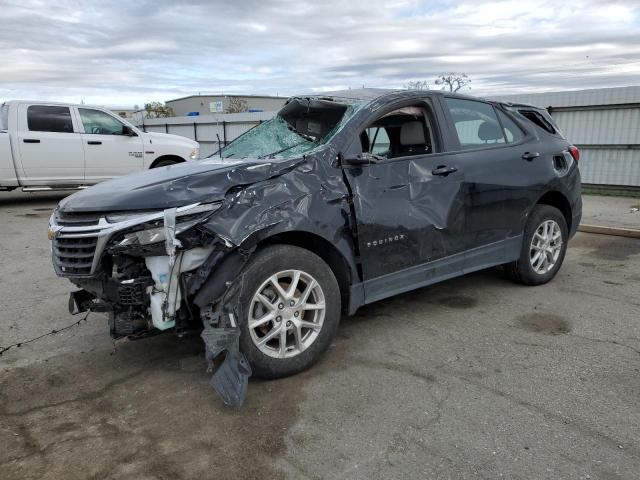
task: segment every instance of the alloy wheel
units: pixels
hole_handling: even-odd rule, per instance
[[[319,283],[309,274],[300,270],[288,270],[276,273],[263,282],[258,288],[251,301],[248,318],[248,326],[252,341],[261,352],[274,358],[290,358],[298,355],[310,347],[317,338],[322,328],[326,310],[324,293]]]
[[[530,246],[530,263],[534,271],[541,275],[545,274],[552,270],[556,264],[561,253],[563,242],[561,229],[557,222],[553,220],[544,220],[538,227],[534,233]]]

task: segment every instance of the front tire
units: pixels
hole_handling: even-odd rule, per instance
[[[557,208],[547,205],[536,205],[532,210],[523,235],[523,242],[520,257],[517,261],[505,265],[505,269],[510,278],[519,283],[527,285],[539,285],[547,283],[556,275],[562,264],[565,256],[568,238],[568,229],[566,221],[563,215]]]
[[[251,365],[254,376],[262,378],[280,378],[295,374],[313,365],[328,347],[337,330],[341,313],[341,299],[338,284],[332,271],[322,259],[308,250],[288,245],[273,245],[258,251],[238,277],[239,288],[231,302],[239,305],[240,348]]]

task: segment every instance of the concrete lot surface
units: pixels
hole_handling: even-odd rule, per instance
[[[104,315],[92,314],[86,324],[8,352],[0,358],[0,479],[169,479],[182,478],[463,479],[467,478],[548,479],[638,479],[640,468],[640,240],[579,233],[571,243],[565,265],[552,283],[536,288],[513,285],[495,268],[370,305],[342,321],[336,341],[319,364],[303,374],[279,381],[250,381],[248,398],[242,411],[226,409],[209,387],[200,340],[165,335],[142,341],[113,344],[109,339]],[[1,194],[0,199],[0,346],[30,338],[76,320],[65,310],[70,283],[54,276],[50,264],[46,227],[49,214],[59,195],[30,196]]]
[[[583,195],[583,214],[582,223],[591,225],[623,228],[640,229],[640,198],[591,195]]]

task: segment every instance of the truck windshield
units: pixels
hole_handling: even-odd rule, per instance
[[[219,155],[224,158],[287,158],[301,155],[325,144],[353,113],[353,106],[331,100],[307,98],[293,98],[282,108],[274,118],[262,123],[243,134],[219,152],[214,153],[211,157]]]

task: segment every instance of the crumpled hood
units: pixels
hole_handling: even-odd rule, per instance
[[[186,162],[132,174],[106,181],[76,193],[62,200],[58,207],[61,212],[104,212],[163,209],[182,206],[194,203],[205,203],[222,200],[230,188],[254,183],[278,176],[289,171],[304,159],[270,160],[246,159],[239,160],[210,158],[202,161]]]

